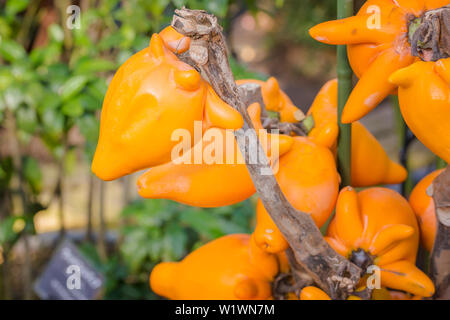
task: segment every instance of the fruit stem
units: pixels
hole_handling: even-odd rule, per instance
[[[312,114],[311,114],[307,116],[306,117],[302,122],[301,121],[303,127],[306,131],[307,134],[314,128],[315,124],[314,118]]]
[[[419,57],[424,61],[435,61],[450,57],[450,5],[448,5],[443,7],[425,12],[421,17],[411,20],[408,27],[408,39],[411,45],[411,55]]]

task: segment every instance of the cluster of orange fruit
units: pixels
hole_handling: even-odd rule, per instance
[[[379,266],[383,299],[417,299],[434,295],[434,284],[415,264],[420,238],[426,250],[431,250],[436,232],[436,223],[433,200],[425,192],[440,171],[433,172],[418,184],[408,201],[395,191],[377,185],[402,183],[407,177],[406,169],[390,159],[378,141],[358,120],[398,88],[402,112],[408,125],[428,147],[446,161],[450,161],[449,127],[450,59],[434,62],[418,62],[405,48],[406,16],[419,16],[426,10],[448,4],[448,1],[409,1],[401,6],[395,1],[369,0],[357,16],[339,21],[326,22],[309,31],[315,39],[330,44],[349,44],[349,56],[353,69],[360,79],[344,109],[343,122],[352,123],[351,166],[351,187],[340,188],[340,177],[336,167],[337,138],[339,133],[337,122],[337,80],[331,80],[323,86],[309,110],[315,124],[307,136],[269,135],[277,144],[278,155],[268,147],[264,149],[272,164],[280,166],[275,176],[288,201],[298,210],[309,213],[319,228],[334,214],[324,238],[338,253],[353,261],[364,261],[360,267]],[[243,126],[242,116],[219,98],[211,87],[196,70],[178,59],[177,54],[189,50],[190,40],[169,27],[158,34],[154,34],[148,47],[134,55],[118,70],[108,89],[102,110],[99,142],[92,166],[93,172],[103,180],[112,180],[143,169],[148,169],[138,180],[139,194],[146,198],[163,198],[198,207],[215,207],[235,204],[252,196],[256,192],[249,174],[236,144],[219,143],[222,161],[233,153],[236,162],[196,163],[193,158],[196,151],[203,152],[214,143],[208,138],[220,132],[225,140],[227,129],[236,130]],[[151,287],[156,293],[171,299],[270,299],[272,295],[271,285],[277,275],[290,269],[284,253],[289,245],[259,199],[256,211],[257,221],[254,233],[229,235],[213,241],[192,252],[180,262],[165,262],[155,266],[150,279]],[[266,81],[242,80],[238,84],[250,82],[260,84],[265,107],[278,113],[282,122],[298,122],[300,111],[280,88],[275,77]],[[195,121],[202,122],[200,140],[192,139],[186,149],[174,160],[172,152],[177,143],[171,139],[174,130],[183,129],[193,137]],[[375,4],[381,7],[381,28],[374,30],[367,29],[367,7]],[[247,108],[255,129],[263,130],[260,105],[256,102]],[[301,290],[300,299],[330,299],[323,291],[313,286]],[[419,107],[424,104],[435,111],[432,126],[430,113]],[[362,277],[359,289],[364,288],[366,277]],[[353,188],[366,188],[358,192]]]

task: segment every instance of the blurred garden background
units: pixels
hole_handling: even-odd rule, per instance
[[[149,290],[148,277],[153,265],[161,261],[179,260],[199,245],[225,234],[252,231],[255,199],[231,207],[212,209],[198,209],[163,200],[143,200],[138,198],[135,185],[137,174],[112,182],[101,182],[90,172],[90,164],[97,141],[101,106],[108,84],[117,68],[130,56],[148,45],[151,35],[169,24],[175,8],[205,9],[219,17],[229,43],[232,68],[236,78],[266,78],[274,75],[297,106],[306,111],[324,82],[336,76],[336,47],[319,44],[309,37],[307,30],[317,23],[336,18],[336,1],[324,0],[63,0],[0,0],[0,299],[37,299],[32,287],[58,243],[66,237],[74,241],[83,253],[105,277],[106,281],[101,298],[106,299],[153,299],[158,297]],[[435,157],[418,142],[411,139],[410,158],[402,150],[409,133],[396,118],[395,108],[387,101],[361,121],[380,141],[392,158],[408,164],[415,182],[435,165]],[[356,10],[364,1],[356,1]],[[395,127],[397,135],[391,133]]]

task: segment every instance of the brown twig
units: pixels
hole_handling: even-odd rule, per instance
[[[434,298],[447,300],[450,299],[450,167],[449,165],[443,173],[442,173],[434,180],[427,193],[433,197],[436,210],[437,226],[436,236],[431,256],[430,267],[430,276],[434,282],[436,290]]]
[[[334,299],[344,299],[354,290],[361,276],[361,269],[334,251],[323,238],[319,230],[307,213],[301,212],[292,207],[283,194],[273,174],[266,156],[258,140],[254,129],[246,110],[246,105],[241,97],[243,93],[237,87],[229,65],[225,41],[216,17],[200,10],[189,10],[184,8],[176,11],[171,25],[180,33],[191,38],[191,45],[189,50],[190,64],[204,74],[220,98],[239,111],[242,115],[245,121],[243,128],[235,131],[235,136],[241,152],[246,160],[248,170],[252,178],[255,187],[266,209],[292,248],[296,260],[312,278],[316,284],[324,290]],[[256,163],[250,162],[250,155],[254,155],[258,154]],[[250,150],[252,145],[257,145],[257,150]],[[342,281],[349,282],[345,287],[341,286]]]

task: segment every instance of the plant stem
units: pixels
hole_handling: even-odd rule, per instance
[[[425,12],[420,18],[413,21],[409,26],[408,39],[411,44],[411,55],[419,57],[424,61],[436,61],[450,57],[450,4],[443,7]]]
[[[339,127],[338,150],[338,165],[342,180],[342,186],[347,186],[351,184],[351,124],[343,124],[341,121],[342,113],[345,105],[352,90],[352,72],[347,55],[347,48],[345,45],[337,46],[337,64],[338,86],[338,123]],[[353,0],[338,0],[338,9],[337,18],[340,19],[353,15]]]

